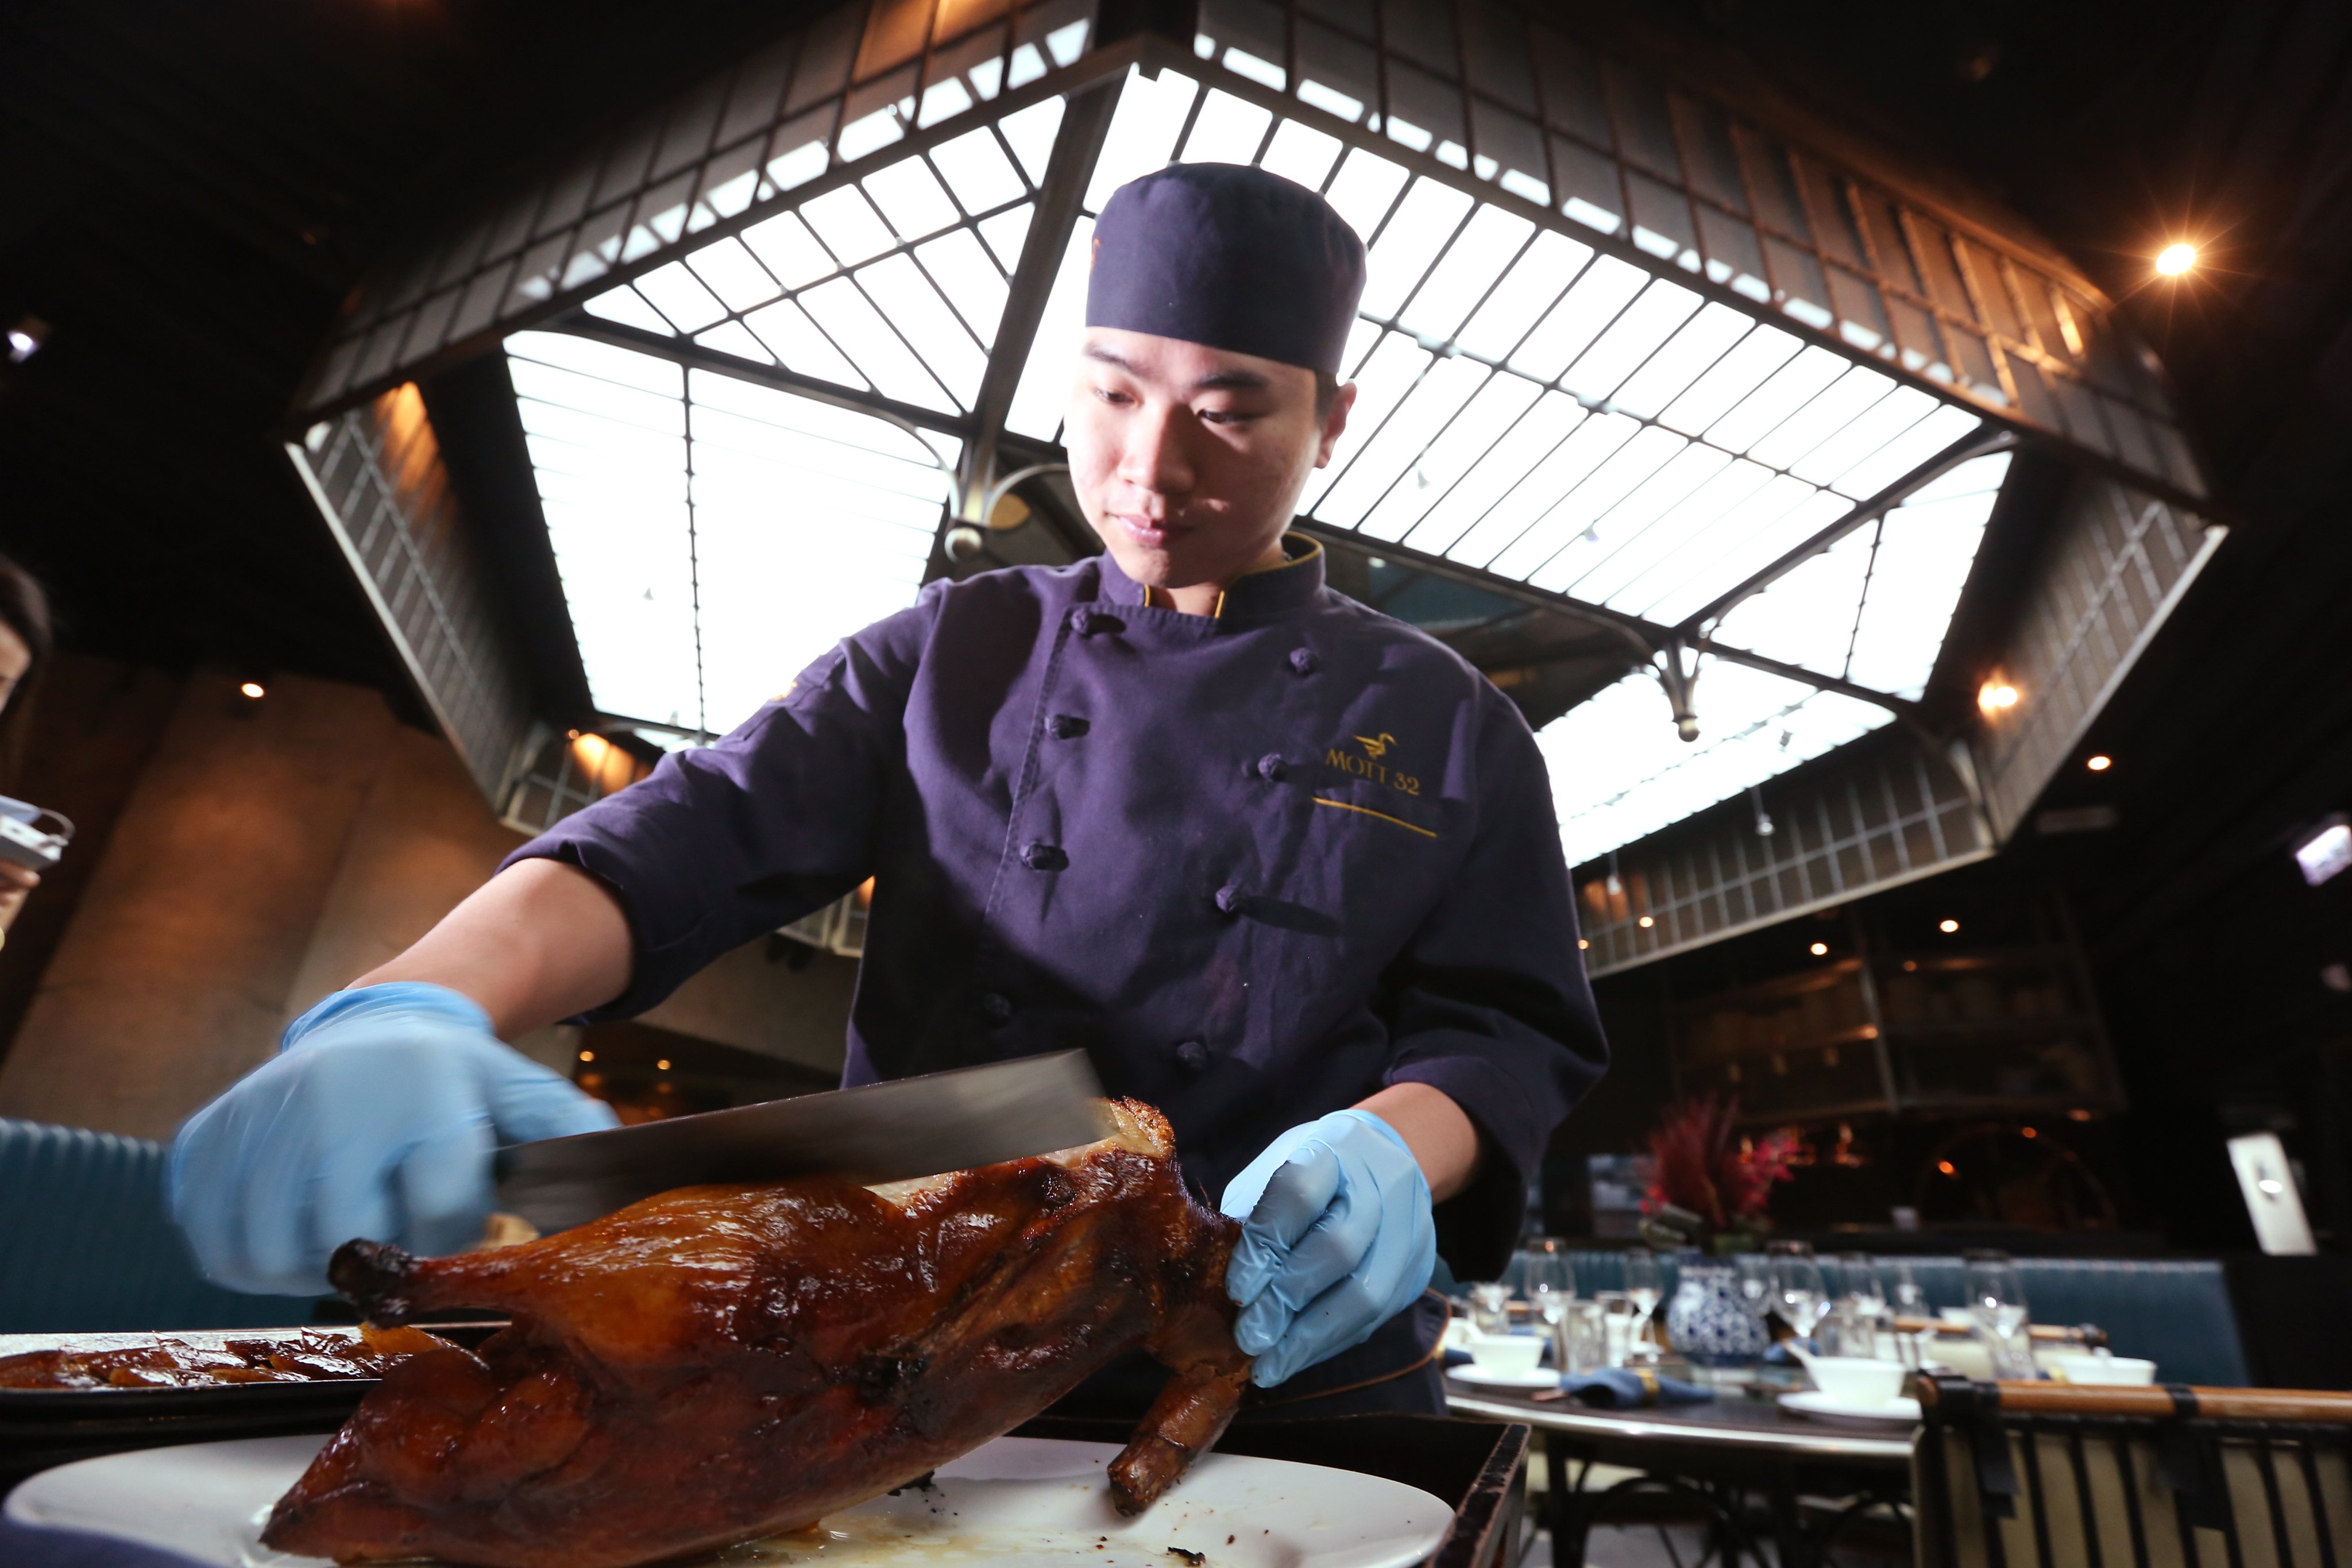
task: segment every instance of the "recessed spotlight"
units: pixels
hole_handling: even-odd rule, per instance
[[[671,1068],[671,1061],[666,1058],[656,1060],[656,1069],[662,1071],[668,1071]]]
[[[1810,951],[1812,955],[1818,957],[1826,956],[1829,952],[1828,944],[1822,942],[1816,942],[1811,944]]]
[[[1939,922],[1938,930],[1947,934],[1956,933],[1959,929],[1959,922],[1955,919],[1947,918]]]
[[[1578,944],[1580,952],[1589,950],[1591,944],[1588,939],[1580,938]]]
[[[240,685],[239,689],[242,695],[250,700],[261,700],[266,694],[266,689],[259,682],[247,681]]]
[[[1956,1166],[1950,1161],[1938,1161],[1937,1168],[1943,1174],[1947,1176],[1957,1176]]]
[[[2088,770],[2094,772],[2102,772],[2106,771],[2113,766],[2113,759],[2105,754],[2095,754],[2086,759],[2085,765]]]
[[[593,1049],[583,1049],[578,1054],[578,1058],[582,1063],[593,1062],[595,1055]]]
[[[2196,247],[2187,242],[2175,242],[2159,252],[2154,262],[2156,271],[2161,276],[2179,277],[2189,271],[2197,263],[2199,256]]]
[[[1654,924],[1654,918],[1646,914],[1638,918],[1637,924],[1641,929],[1651,929]]]
[[[7,358],[12,363],[22,363],[39,351],[47,340],[48,325],[37,317],[28,315],[19,319],[6,332]]]

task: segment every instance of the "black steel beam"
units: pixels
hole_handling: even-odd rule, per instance
[[[1634,652],[1628,668],[1645,668],[1653,657],[1677,643],[1724,660],[1876,705],[1905,718],[1916,718],[1917,705],[1905,699],[1733,647],[1687,636],[1679,629],[1576,599],[1406,546],[1370,540],[1354,532],[1300,517],[1293,521],[1293,529],[1324,542],[1359,549],[1375,549],[1382,557],[1414,567],[1433,576],[1446,578],[1606,628],[1619,635]]]
[[[1047,305],[1118,101],[1120,79],[1116,78],[1070,93],[989,355],[971,417],[972,433],[961,463],[957,512],[966,521],[984,524],[987,520],[974,515],[995,479],[1003,426]]]
[[[1680,623],[1673,635],[1686,640],[1696,638],[1703,626],[1719,620],[1727,611],[1846,536],[1901,503],[1908,496],[1964,462],[2015,445],[2016,436],[2007,428],[1979,429],[1959,438],[1775,560]]]
[[[771,387],[889,420],[913,430],[944,433],[970,442],[972,433],[971,416],[940,413],[873,393],[846,388],[776,365],[766,364],[704,347],[689,340],[603,320],[581,312],[543,324],[541,329],[613,344],[680,364]]]

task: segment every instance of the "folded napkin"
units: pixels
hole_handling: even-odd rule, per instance
[[[1580,1403],[1604,1408],[1627,1408],[1653,1405],[1675,1405],[1713,1401],[1717,1394],[1713,1388],[1663,1376],[1646,1368],[1623,1367],[1564,1376],[1561,1387]]]

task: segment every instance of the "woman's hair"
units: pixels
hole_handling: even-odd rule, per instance
[[[14,782],[29,722],[35,690],[54,650],[54,629],[47,595],[37,579],[5,556],[0,556],[0,622],[22,640],[32,656],[30,664],[0,712],[0,783]]]

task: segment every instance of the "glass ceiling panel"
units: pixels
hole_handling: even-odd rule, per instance
[[[922,153],[901,158],[725,237],[685,249],[677,259],[583,301],[593,315],[860,391],[871,391],[951,419],[975,404],[1064,101],[1049,99]]]
[[[593,701],[607,714],[710,733],[732,729],[836,640],[912,603],[921,582],[961,445],[947,436],[918,434],[882,418],[578,337],[526,331],[505,342],[536,481]]]
[[[1700,295],[1442,182],[1270,113],[1171,68],[1153,79],[1129,72],[1051,303],[1015,398],[1011,427],[1041,439],[1057,436],[1080,320],[1091,216],[1118,185],[1176,159],[1253,160],[1316,184],[1369,241],[1367,289],[1345,374],[1359,384],[1358,405],[1332,464],[1312,479],[1302,504],[1312,518],[1609,607],[1670,623],[1704,606],[1892,480],[1983,424],[1980,416]],[[1774,608],[1805,598],[1804,619],[1840,625],[1834,663],[1848,662],[1862,579],[1813,571]]]
[[[1631,674],[1546,727],[1537,737],[1549,768],[1567,859],[1571,868],[1598,859],[1615,848],[1729,798],[1893,721],[1886,709],[1739,665],[1702,657],[1695,694],[1705,728],[1696,743],[1682,742],[1669,721],[1656,679],[1646,671]]]

